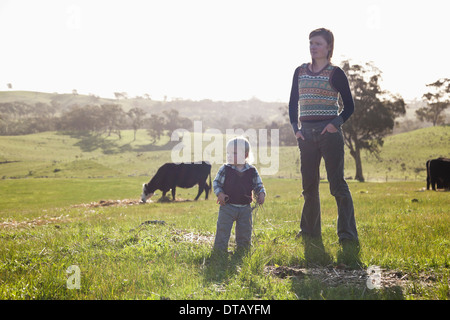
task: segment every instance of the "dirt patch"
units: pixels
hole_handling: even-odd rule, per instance
[[[286,278],[295,277],[300,279],[303,278],[314,278],[319,280],[329,286],[336,286],[344,284],[354,285],[365,284],[367,280],[368,276],[367,272],[364,270],[348,270],[330,267],[318,268],[303,268],[288,266],[266,266],[266,272],[280,278]]]
[[[170,230],[171,240],[175,242],[187,242],[199,244],[214,244],[215,234],[213,233],[199,233],[191,232],[186,230],[174,228],[173,226],[169,226]],[[168,224],[162,220],[149,220],[143,222],[137,227],[130,230],[130,232],[136,232],[137,234],[143,230],[150,225],[160,225],[164,226]]]
[[[165,196],[167,197],[162,197],[156,200],[158,203],[162,203],[183,202],[190,202],[193,200],[178,198],[177,197],[175,201],[170,197]],[[147,202],[151,202],[151,200],[147,200]]]
[[[367,269],[350,270],[340,267],[308,268],[303,268],[292,266],[265,266],[265,272],[280,278],[295,278],[299,279],[306,278],[317,279],[328,286],[333,287],[342,285],[353,286],[367,286],[371,274],[370,267]],[[432,286],[439,280],[436,276],[428,274],[411,275],[400,271],[379,269],[380,273],[379,282],[371,284],[378,285],[382,288],[405,287],[412,282],[419,283],[423,286]]]
[[[90,208],[103,207],[107,207],[111,206],[118,207],[129,206],[142,204],[144,204],[140,202],[140,199],[124,199],[120,200],[101,200],[97,202],[94,202],[82,204],[73,205],[72,207],[79,208]]]
[[[0,228],[5,229],[31,228],[48,224],[52,224],[67,222],[71,220],[68,217],[68,215],[54,216],[50,216],[44,215],[44,216],[29,220],[22,221],[10,220],[5,221],[0,223]]]
[[[144,204],[140,199],[120,199],[118,200],[102,200],[95,202],[74,205],[71,207],[80,208],[86,208],[109,207],[124,207],[136,205],[144,205],[149,203],[153,203],[154,201],[150,199]],[[180,199],[177,198],[174,202],[171,198],[165,197],[155,201],[159,203],[185,202],[189,202],[192,200]]]

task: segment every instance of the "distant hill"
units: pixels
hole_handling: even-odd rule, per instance
[[[385,181],[400,180],[422,180],[426,178],[425,164],[427,160],[440,157],[446,157],[450,158],[450,125],[444,126],[429,127],[393,135],[386,137],[378,159],[373,155],[366,153],[363,157],[363,169],[365,172],[365,178],[369,180]],[[352,169],[349,174],[354,174],[354,164],[350,156],[346,160],[346,171]]]
[[[266,102],[256,99],[237,101],[223,101],[203,100],[197,101],[180,99],[169,101],[160,101],[148,99],[143,97],[112,99],[103,98],[93,95],[48,93],[27,91],[0,91],[0,103],[11,102],[23,102],[32,105],[40,103],[56,106],[59,112],[67,110],[72,106],[98,105],[107,104],[119,104],[125,112],[134,107],[139,107],[149,114],[158,114],[165,110],[175,109],[179,111],[180,116],[187,117],[192,120],[202,120],[204,125],[213,128],[221,128],[225,125],[229,126],[238,125],[259,117],[267,123],[278,120],[287,121],[286,116],[283,116],[283,109],[287,111],[287,103],[279,102]]]
[[[215,101],[206,99],[198,101],[178,99],[167,101],[152,100],[144,97],[125,98],[125,95],[118,95],[119,99],[104,98],[94,95],[73,94],[67,93],[63,94],[27,91],[0,91],[0,103],[9,102],[23,102],[30,105],[41,103],[56,106],[59,114],[76,105],[81,107],[88,105],[119,104],[125,112],[134,107],[138,107],[144,110],[148,115],[161,113],[165,110],[176,109],[182,117],[186,117],[192,120],[202,120],[204,127],[221,129],[238,127],[250,122],[254,124],[264,122],[269,124],[273,121],[281,123],[288,122],[287,109],[287,102],[267,102],[256,99],[237,101]],[[431,126],[433,124],[420,122],[415,115],[415,111],[427,103],[420,100],[406,101],[406,116],[397,119],[394,129],[394,133],[400,133]],[[447,123],[450,123],[450,108],[446,110]]]

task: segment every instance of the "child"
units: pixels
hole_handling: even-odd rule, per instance
[[[230,140],[227,144],[227,163],[220,167],[213,182],[213,186],[214,192],[217,196],[217,201],[220,205],[214,247],[214,251],[226,253],[233,223],[236,221],[235,231],[237,250],[248,249],[251,244],[252,222],[252,210],[250,205],[252,201],[252,190],[257,197],[257,201],[260,205],[264,203],[266,192],[261,179],[255,167],[249,164],[248,160],[250,149],[250,143],[244,138],[239,137]]]

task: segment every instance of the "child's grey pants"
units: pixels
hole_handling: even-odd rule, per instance
[[[251,244],[252,222],[252,210],[250,205],[242,206],[234,206],[230,204],[223,205],[225,206],[220,206],[217,223],[217,228],[214,245],[214,250],[227,252],[228,248],[228,244],[230,237],[233,224],[236,221],[235,234],[237,249],[244,249],[249,248]]]
[[[325,161],[325,166],[331,194],[335,197],[338,209],[337,231],[340,242],[345,239],[357,240],[358,236],[356,227],[352,197],[347,184],[344,178],[344,144],[343,137],[340,127],[336,133],[331,133],[327,132],[320,134],[329,121],[315,123],[306,123],[302,124],[301,132],[306,140],[297,139],[300,150],[301,164],[301,168],[304,202],[300,226],[303,233],[312,236],[320,236],[321,232],[319,189],[320,176],[319,169],[322,156]]]

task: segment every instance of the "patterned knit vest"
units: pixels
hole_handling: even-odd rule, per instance
[[[251,168],[241,172],[236,170],[229,166],[225,166],[225,179],[223,189],[224,191],[229,197],[228,203],[235,204],[242,204],[240,205],[249,204],[252,202],[252,192],[253,178],[255,174],[255,168]]]
[[[321,121],[333,119],[337,117],[339,108],[338,101],[338,93],[331,84],[331,77],[336,67],[329,65],[326,67],[319,73],[313,73],[308,69],[308,65],[306,63],[300,66],[298,76],[300,114],[299,118],[300,122],[305,121]]]

